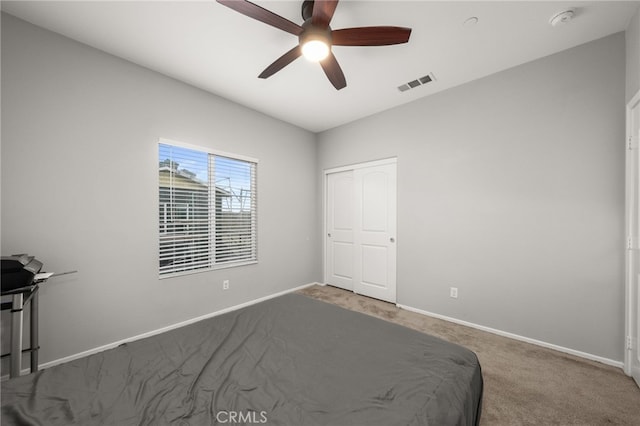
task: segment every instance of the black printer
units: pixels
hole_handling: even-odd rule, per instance
[[[2,294],[8,293],[18,289],[31,286],[33,283],[35,275],[39,273],[43,265],[42,262],[38,261],[34,256],[30,256],[26,254],[17,254],[19,255],[1,256],[1,276],[0,278]]]

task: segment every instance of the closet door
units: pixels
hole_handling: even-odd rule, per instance
[[[354,170],[355,204],[354,237],[354,292],[395,303],[396,297],[396,163],[361,168]]]
[[[354,232],[353,228],[354,214],[354,185],[353,170],[327,174],[327,199],[326,222],[327,233],[326,244],[326,283],[348,290],[353,290],[354,244]]]
[[[381,162],[369,163],[354,166],[350,169],[327,173],[326,185],[327,189],[325,279],[326,283],[364,295],[392,302],[396,301],[396,169],[395,160],[386,160]]]

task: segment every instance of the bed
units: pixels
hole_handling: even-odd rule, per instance
[[[3,382],[1,395],[2,425],[203,425],[226,424],[312,425],[478,425],[480,417],[483,385],[481,369],[476,355],[468,349],[417,331],[298,294],[288,294],[83,358]]]

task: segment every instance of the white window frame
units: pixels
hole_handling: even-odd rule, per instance
[[[168,145],[198,151],[211,156],[220,157],[225,157],[230,159],[253,163],[255,168],[252,192],[253,227],[252,231],[254,251],[254,255],[251,260],[216,263],[215,258],[216,254],[215,241],[216,236],[215,227],[215,214],[211,214],[212,209],[215,209],[215,197],[209,200],[210,223],[209,230],[209,265],[205,267],[183,271],[169,272],[159,273],[159,279],[163,279],[205,272],[254,264],[258,264],[258,236],[257,225],[258,217],[257,196],[258,166],[259,160],[252,157],[211,149],[204,146],[187,143],[164,138],[158,138],[156,154],[158,152],[160,145]],[[157,221],[158,226],[157,231],[159,236],[166,232],[166,224],[158,216]],[[156,205],[160,208],[167,208],[161,204],[159,191]],[[160,242],[159,240],[158,251],[158,255],[160,255]],[[213,178],[209,177],[210,183]],[[166,212],[164,221],[166,223]],[[213,190],[215,193],[215,185]]]

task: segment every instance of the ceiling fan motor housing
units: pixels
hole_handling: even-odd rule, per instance
[[[299,36],[299,42],[300,46],[304,46],[304,44],[310,41],[314,40],[318,40],[324,42],[327,46],[331,47],[332,41],[331,29],[328,25],[326,28],[320,28],[315,26],[311,23],[311,19],[309,18],[302,24],[303,32]]]
[[[302,6],[301,11],[303,20],[306,21],[312,17],[312,14],[314,5],[314,1],[312,0],[304,0],[302,4]]]

